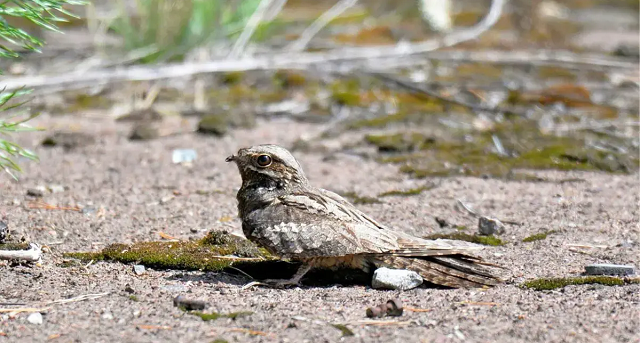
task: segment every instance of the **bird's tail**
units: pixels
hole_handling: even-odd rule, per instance
[[[393,255],[375,254],[369,257],[370,261],[377,267],[384,267],[410,270],[416,272],[421,275],[424,280],[431,283],[449,287],[460,288],[477,288],[487,286],[493,286],[501,282],[502,280],[490,272],[483,264],[480,260],[476,260],[476,258],[465,255],[429,256],[413,257],[409,257]]]

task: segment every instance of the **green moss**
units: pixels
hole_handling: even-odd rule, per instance
[[[247,316],[253,314],[253,312],[234,312],[226,314],[216,313],[218,312],[207,313],[196,311],[187,311],[187,313],[200,317],[203,321],[207,321],[216,320],[222,318],[230,318],[235,320],[239,317]]]
[[[342,337],[354,336],[355,335],[354,332],[345,325],[343,324],[331,324],[333,327],[341,331],[342,333]]]
[[[221,338],[218,338],[214,340],[209,343],[230,343],[226,340]]]
[[[393,190],[385,192],[382,193],[378,195],[379,197],[392,196],[408,196],[417,195],[421,193],[426,190],[432,189],[434,187],[432,186],[423,186],[419,187],[413,188],[406,190]]]
[[[373,204],[380,203],[380,200],[377,199],[372,197],[365,196],[361,196],[354,192],[344,192],[339,195],[349,199],[353,204]]]
[[[29,249],[29,243],[0,243],[0,250],[25,250]]]
[[[458,240],[470,242],[478,244],[493,246],[501,246],[505,244],[505,242],[498,238],[492,235],[486,236],[472,235],[460,232],[448,234],[434,234],[423,237],[426,239],[441,239]]]
[[[302,74],[298,72],[291,70],[280,70],[275,73],[274,78],[276,84],[283,88],[301,87],[305,86],[307,82],[306,77]]]
[[[640,168],[640,159],[632,154],[624,154],[597,150],[585,146],[584,139],[576,137],[560,137],[542,134],[531,122],[521,119],[514,119],[496,125],[492,130],[444,140],[436,139],[419,144],[418,138],[403,138],[402,134],[379,135],[368,137],[368,143],[396,154],[378,159],[384,163],[401,163],[400,171],[418,178],[455,176],[459,175],[495,177],[510,180],[519,180],[518,174],[513,171],[520,169],[545,169],[599,171],[614,173],[629,173]],[[501,155],[495,152],[494,136],[499,138],[507,154]]]
[[[585,276],[583,277],[555,278],[544,278],[527,281],[522,284],[522,286],[528,288],[536,290],[551,290],[561,288],[570,285],[599,284],[609,286],[618,286],[633,283],[638,283],[639,279],[632,279],[609,276]]]
[[[69,104],[66,109],[67,112],[78,112],[89,109],[107,109],[112,106],[112,102],[106,97],[102,95],[98,95],[78,94],[74,98],[69,100]]]
[[[139,300],[139,298],[135,295],[130,295],[128,298],[133,301],[138,302]]]
[[[70,258],[75,258],[85,261],[93,260],[98,261],[104,260],[125,263],[133,263],[142,264],[150,268],[167,269],[201,270],[206,271],[219,271],[232,265],[239,266],[252,263],[251,261],[243,261],[225,257],[231,255],[242,257],[258,257],[267,260],[274,259],[264,249],[260,249],[249,241],[229,235],[214,232],[209,234],[200,241],[160,242],[140,242],[129,245],[125,244],[113,244],[106,247],[101,252],[89,252],[67,253],[63,256]]]
[[[522,240],[524,242],[530,242],[542,240],[546,239],[548,235],[556,232],[556,230],[550,230],[544,232],[532,235],[527,237]]]
[[[243,81],[244,76],[244,72],[238,71],[234,71],[236,72],[231,72],[223,73],[221,76],[221,80],[224,84],[229,85],[235,85]]]

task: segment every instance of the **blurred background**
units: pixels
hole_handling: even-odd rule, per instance
[[[513,171],[520,169],[572,169],[627,173],[638,168],[638,57],[639,3],[635,0],[502,1],[432,0],[381,1],[377,0],[304,1],[294,0],[182,0],[91,1],[87,2],[59,1],[75,18],[53,10],[58,19],[47,24],[10,14],[11,1],[4,6],[4,22],[46,42],[39,52],[23,48],[18,38],[6,45],[19,55],[0,59],[5,95],[20,89],[31,94],[7,100],[0,128],[2,167],[16,175],[37,145],[85,145],[81,128],[68,118],[108,118],[127,126],[127,140],[151,140],[183,134],[198,134],[218,139],[239,128],[251,133],[257,122],[290,121],[294,143],[287,148],[309,151],[339,151],[398,165],[401,171],[415,177],[464,175],[518,179],[535,177]],[[26,130],[28,125],[47,131],[47,137],[8,133]],[[9,106],[26,99],[30,102],[15,109]],[[190,159],[189,150],[175,159]],[[309,124],[297,130],[296,122]],[[36,114],[41,117],[23,123]],[[61,32],[50,30],[54,24]]]

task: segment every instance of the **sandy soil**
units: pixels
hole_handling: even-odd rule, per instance
[[[413,187],[434,181],[437,187],[413,197],[385,197],[380,204],[358,205],[364,211],[390,226],[419,236],[442,231],[433,219],[438,216],[454,224],[476,228],[476,219],[455,209],[456,199],[462,199],[484,214],[524,223],[520,226],[509,225],[503,237],[508,245],[486,248],[482,255],[509,268],[506,284],[487,290],[417,289],[405,292],[381,291],[362,286],[288,289],[241,288],[248,279],[222,273],[147,270],[144,275],[135,275],[130,265],[97,262],[87,266],[62,267],[62,252],[97,250],[110,243],[160,239],[158,231],[183,239],[202,237],[208,229],[240,229],[236,214],[235,192],[241,183],[235,167],[224,162],[224,158],[241,147],[266,142],[288,146],[302,134],[318,129],[311,125],[282,121],[261,122],[253,131],[236,131],[223,139],[189,134],[144,142],[130,142],[126,137],[130,126],[107,120],[39,118],[39,123],[48,127],[69,127],[88,132],[98,139],[94,145],[70,151],[59,148],[37,148],[41,163],[23,163],[25,172],[17,183],[4,176],[0,179],[0,216],[4,214],[14,236],[50,246],[41,266],[0,265],[0,302],[23,302],[27,308],[49,301],[93,293],[111,292],[106,297],[78,302],[48,305],[42,326],[27,322],[28,312],[13,316],[0,312],[0,342],[35,341],[66,342],[211,342],[218,338],[239,342],[640,342],[640,284],[616,287],[592,285],[571,286],[555,291],[534,291],[517,287],[520,282],[532,278],[574,276],[581,273],[585,264],[602,262],[637,265],[640,249],[639,174],[626,176],[591,173],[538,172],[549,179],[581,178],[585,182],[509,182],[471,178],[413,180],[399,173],[396,166],[385,165],[344,154],[296,153],[311,180],[319,186],[336,191],[353,191],[370,197],[387,190]],[[221,312],[252,311],[251,316],[205,322],[172,306],[172,298],[180,294],[209,302],[209,310]],[[431,310],[427,312],[408,312],[386,325],[364,325],[366,308],[398,296],[407,306]],[[51,204],[88,206],[97,210],[85,214],[73,211],[29,209],[26,190],[32,186],[58,184],[66,187],[65,192],[45,194],[43,201]],[[177,148],[193,148],[199,157],[191,168],[171,163],[171,151]],[[549,229],[559,230],[542,241],[522,244],[522,238]],[[35,146],[46,133],[15,136],[26,146]],[[348,324],[355,336],[345,337],[331,323]],[[572,248],[571,243],[603,247],[598,249]],[[220,191],[206,195],[196,194],[198,190]],[[131,288],[138,301],[131,299]]]

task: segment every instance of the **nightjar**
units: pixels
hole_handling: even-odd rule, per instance
[[[243,231],[246,237],[276,255],[304,263],[290,280],[280,280],[279,284],[297,284],[310,268],[332,268],[343,267],[367,270],[373,267],[386,267],[412,270],[420,274],[426,282],[451,287],[478,287],[495,285],[501,280],[486,267],[495,266],[469,253],[478,247],[466,243],[447,240],[426,240],[393,230],[379,223],[356,208],[337,194],[311,185],[297,160],[285,149],[276,145],[259,145],[240,149],[237,154],[227,157],[226,162],[236,162],[243,183],[237,194],[239,216],[242,222]]]

